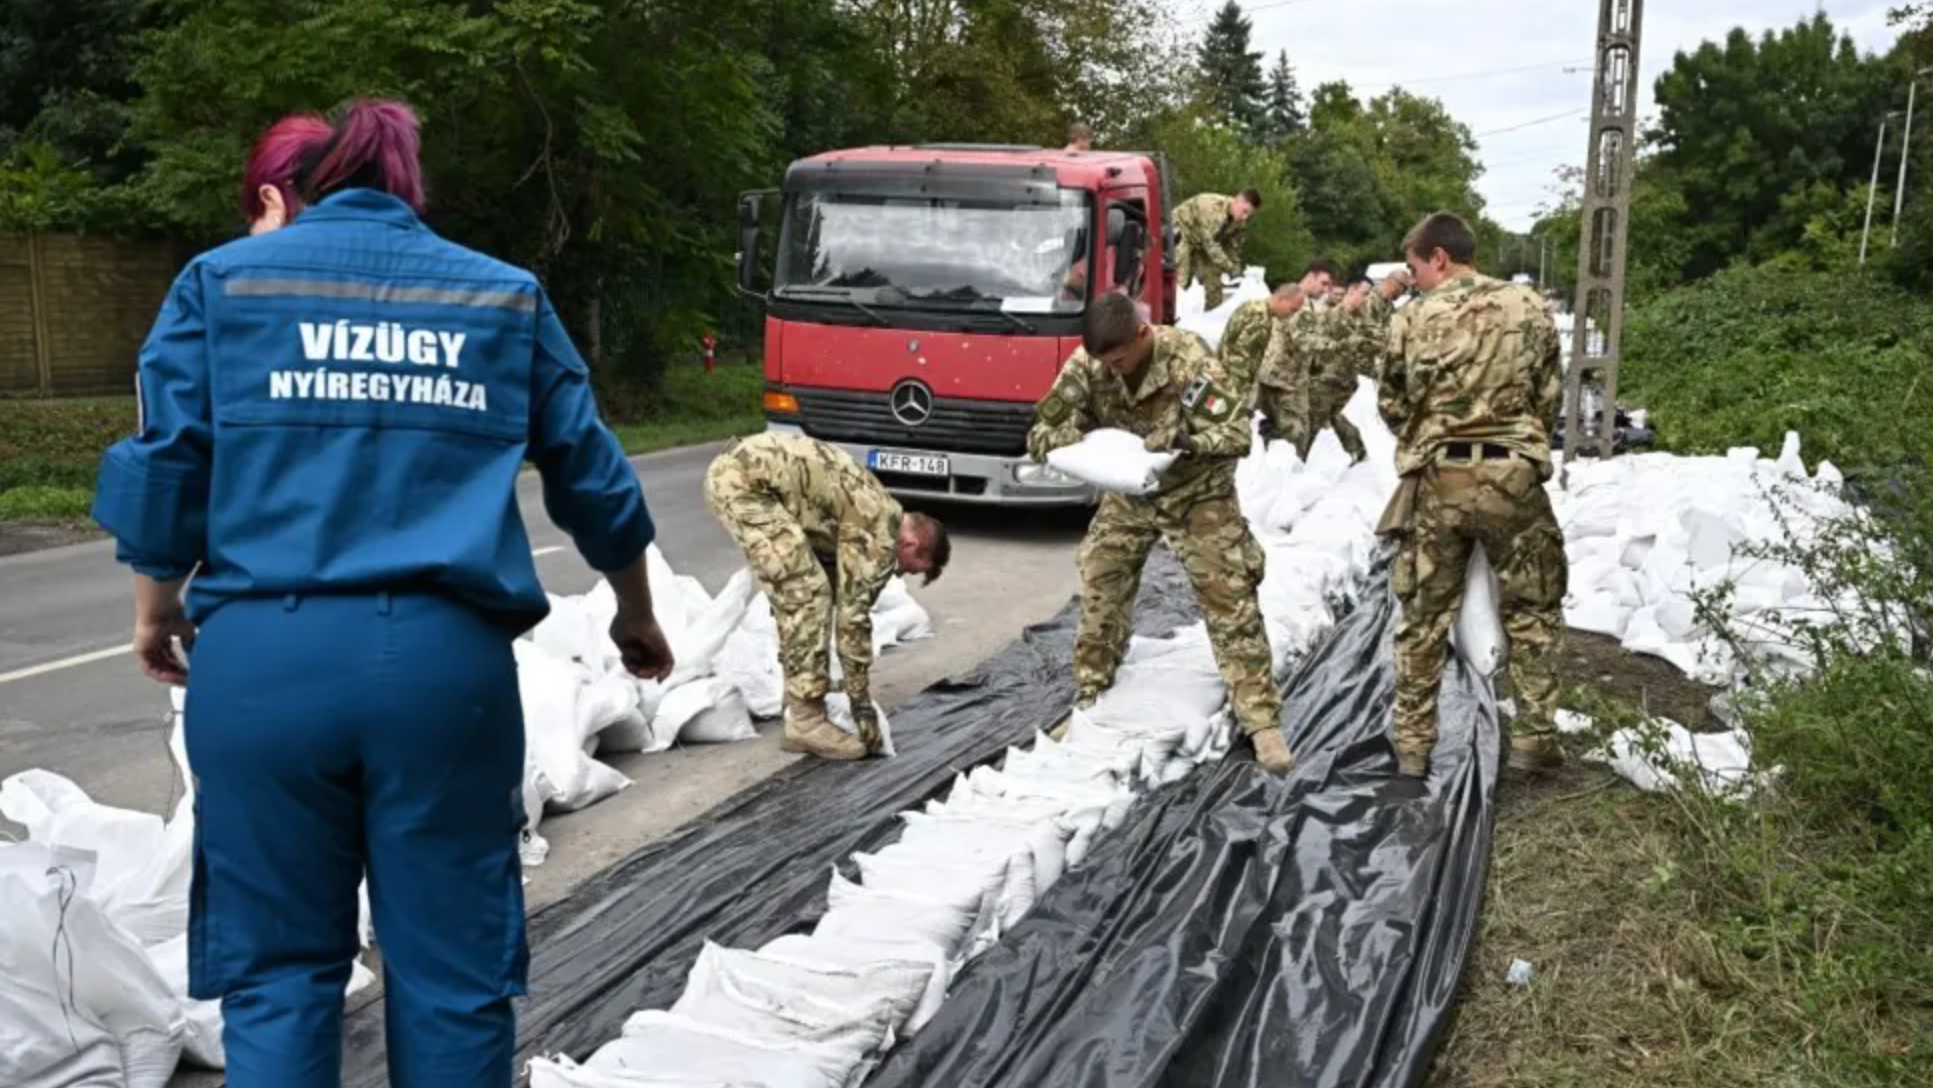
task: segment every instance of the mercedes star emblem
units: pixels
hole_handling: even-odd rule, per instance
[[[933,412],[933,395],[926,386],[916,381],[909,380],[901,383],[894,388],[889,397],[889,406],[894,417],[902,424],[908,427],[916,427],[929,420]]]

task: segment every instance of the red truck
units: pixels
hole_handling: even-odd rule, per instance
[[[1138,152],[1071,152],[1010,145],[931,144],[832,151],[791,163],[778,190],[743,194],[740,204],[739,286],[764,303],[765,413],[772,430],[799,431],[846,448],[898,495],[1004,505],[1085,505],[1096,501],[1092,488],[1028,460],[1024,444],[1035,407],[1079,342],[1087,302],[1108,290],[1133,296],[1154,322],[1172,323],[1174,310],[1169,173],[1162,155]],[[760,251],[760,211],[776,196],[780,215],[767,290]],[[1099,238],[1098,276],[1092,251]]]

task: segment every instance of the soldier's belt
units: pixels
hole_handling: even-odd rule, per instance
[[[1437,459],[1444,462],[1466,464],[1517,458],[1519,454],[1513,450],[1498,444],[1457,442],[1444,444],[1438,451]]]

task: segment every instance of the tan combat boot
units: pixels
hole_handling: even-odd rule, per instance
[[[1258,765],[1272,774],[1285,775],[1294,768],[1294,759],[1280,728],[1266,728],[1250,735]]]
[[[1512,771],[1528,774],[1536,774],[1561,767],[1566,763],[1564,753],[1553,737],[1546,735],[1531,735],[1511,737],[1507,764]]]
[[[846,761],[863,759],[869,754],[865,745],[857,736],[839,729],[828,716],[823,699],[811,700],[796,699],[787,695],[784,717],[785,722],[781,745],[782,751],[809,754],[825,759]]]

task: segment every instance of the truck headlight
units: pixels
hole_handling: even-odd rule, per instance
[[[1016,482],[1022,485],[1064,487],[1078,486],[1080,481],[1046,465],[1030,462],[1016,466],[1014,474]]]

